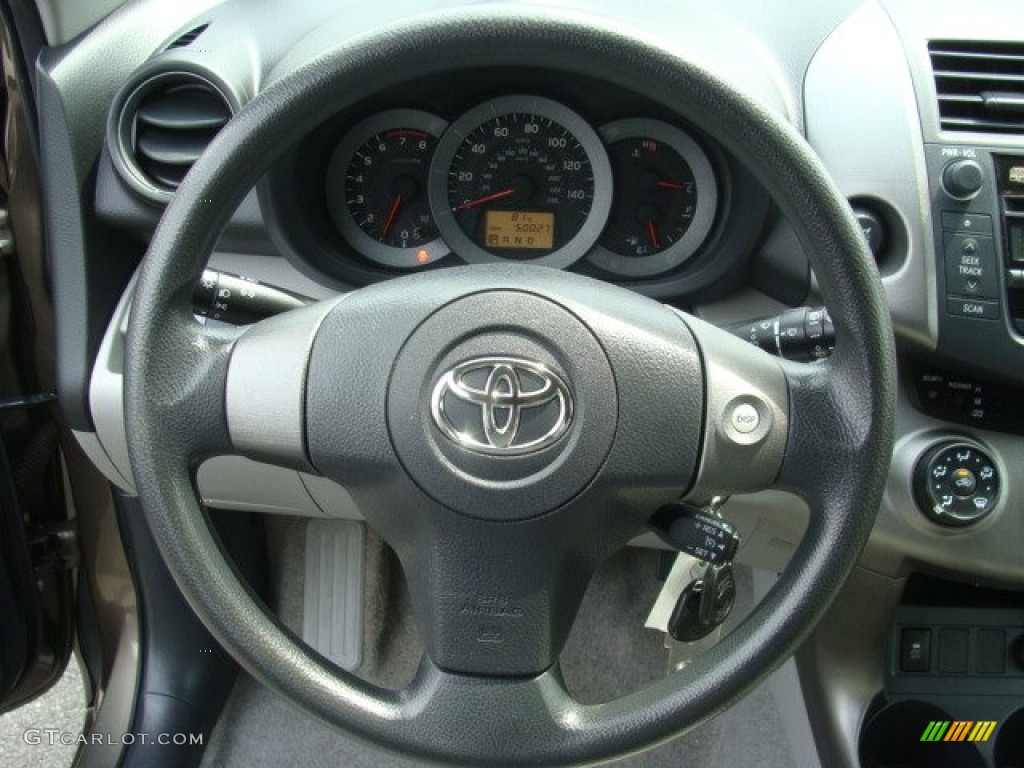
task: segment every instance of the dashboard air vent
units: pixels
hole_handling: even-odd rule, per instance
[[[938,98],[940,122],[942,130],[1011,134],[1024,134],[1024,43],[1012,42],[981,42],[933,41],[928,45]]]
[[[141,84],[127,100],[121,118],[122,149],[126,160],[147,184],[164,193],[173,192],[216,134],[232,117],[232,109],[222,93],[205,79],[191,73],[170,73],[149,80]]]
[[[167,46],[167,50],[186,47],[192,44],[207,28],[209,24],[204,24],[190,30],[179,37]]]

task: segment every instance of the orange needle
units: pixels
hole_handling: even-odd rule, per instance
[[[393,224],[399,209],[403,201],[403,196],[400,194],[393,199],[381,238],[381,240],[386,238]]]
[[[464,203],[454,208],[453,211],[458,211],[467,210],[482,204],[507,197],[512,195],[516,192],[515,188],[509,188],[499,192],[484,196]]]
[[[651,246],[655,249],[660,249],[660,242],[657,230],[653,220],[648,219],[646,223],[646,230]]]

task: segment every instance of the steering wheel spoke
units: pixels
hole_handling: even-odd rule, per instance
[[[828,497],[834,497],[844,488],[854,498],[863,472],[887,472],[890,459],[888,451],[871,450],[875,421],[889,417],[879,410],[870,393],[839,374],[842,367],[852,363],[836,356],[850,357],[851,350],[841,344],[833,357],[817,363],[780,362],[787,384],[790,411],[786,452],[773,487],[793,492],[805,498],[814,510]],[[859,467],[858,472],[850,472],[853,467]]]
[[[403,730],[418,735],[443,733],[448,734],[429,751],[422,752],[423,757],[477,765],[481,762],[479,748],[470,741],[490,744],[490,762],[502,761],[507,764],[536,762],[535,755],[575,739],[585,708],[578,704],[568,691],[557,667],[533,677],[498,679],[446,672],[425,658],[415,680],[403,694]],[[467,726],[475,733],[471,739],[464,738]]]
[[[537,676],[552,667],[560,655],[594,570],[639,531],[643,521],[624,513],[617,503],[587,492],[572,503],[554,513],[512,525],[460,515],[439,508],[426,499],[410,504],[416,517],[371,507],[367,509],[368,519],[393,546],[402,562],[426,653],[438,667],[449,672],[498,678]]]
[[[699,503],[714,497],[774,489],[794,492],[811,501],[833,494],[838,484],[845,483],[852,462],[862,462],[871,432],[860,419],[843,418],[846,413],[868,413],[872,407],[871,397],[862,388],[845,386],[836,369],[845,362],[834,358],[812,363],[793,362],[775,357],[722,330],[685,315],[686,321],[700,346],[708,382],[701,467],[686,498]],[[884,463],[889,457],[881,455],[878,462]]]
[[[701,465],[694,483],[686,497],[698,503],[717,496],[724,496],[767,489],[775,484],[787,448],[790,408],[786,374],[779,360],[727,332],[690,316],[682,315],[700,347],[706,378],[706,396]]]
[[[340,302],[340,298],[283,313],[249,327],[234,344],[226,376],[224,394],[226,419],[231,442],[234,449],[252,459],[307,471],[315,471],[308,455],[306,429],[307,373],[315,337],[323,321]]]

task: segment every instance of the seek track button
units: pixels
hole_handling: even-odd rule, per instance
[[[944,241],[947,287],[947,294],[961,296],[985,298],[995,298],[999,295],[998,286],[994,242],[991,237],[947,233]]]

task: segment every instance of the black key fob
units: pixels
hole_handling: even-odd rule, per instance
[[[669,621],[668,626],[668,632],[673,639],[679,642],[695,642],[706,636],[713,628],[706,625],[702,622],[700,616],[703,588],[703,580],[696,580],[687,586],[680,595]]]

